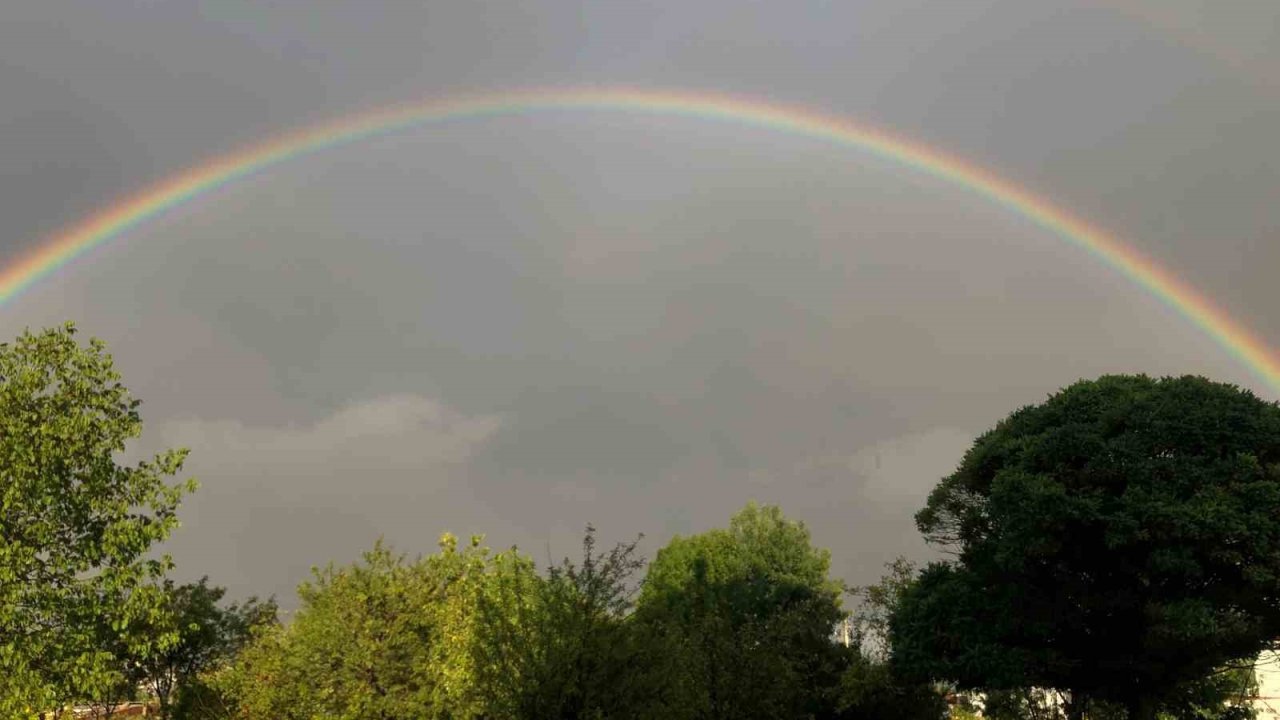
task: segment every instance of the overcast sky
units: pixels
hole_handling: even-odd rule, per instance
[[[0,309],[0,335],[71,319],[110,344],[128,384],[144,402],[145,448],[186,445],[202,489],[183,506],[183,526],[168,545],[183,579],[207,575],[237,595],[276,593],[287,607],[312,564],[352,561],[381,534],[405,552],[430,552],[440,532],[484,533],[495,546],[518,544],[540,559],[572,553],[587,521],[612,540],[645,533],[648,555],[673,535],[719,526],[748,499],[779,503],[832,549],[836,575],[868,583],[893,556],[928,557],[910,517],[979,431],[1074,380],[1110,372],[1201,373],[1275,395],[1184,319],[1075,247],[972,193],[865,154],[807,139],[701,120],[594,112],[549,112],[423,127],[290,162],[185,206],[82,258]],[[0,8],[0,268],[75,219],[185,167],[291,128],[384,104],[487,89],[598,84],[735,93],[847,116],[964,157],[1128,240],[1280,347],[1280,6],[1270,0],[990,0],[575,2],[570,0],[361,2],[15,0]]]

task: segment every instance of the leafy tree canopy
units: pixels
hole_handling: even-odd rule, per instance
[[[510,552],[491,557],[478,536],[460,549],[456,538],[447,534],[440,541],[440,553],[410,561],[379,543],[362,561],[346,567],[328,566],[299,588],[302,605],[290,624],[262,634],[240,655],[230,675],[216,680],[243,717],[282,720],[320,717],[353,720],[418,717],[481,717],[490,701],[478,691],[474,643],[479,595],[485,590],[486,576],[497,569],[522,574],[532,566]]]
[[[180,471],[186,451],[173,450],[132,466],[120,465],[115,458],[142,430],[137,402],[123,385],[102,342],[77,343],[73,325],[36,333],[24,332],[15,343],[0,345],[0,678],[0,717],[19,715],[79,696],[92,695],[119,681],[110,650],[102,646],[102,623],[117,631],[154,611],[159,597],[138,588],[167,569],[168,558],[148,558],[147,553],[177,525],[176,510],[183,494],[194,489],[194,483],[170,484],[165,480]],[[173,638],[157,638],[161,645]]]
[[[835,625],[843,616],[840,600],[842,586],[828,577],[829,552],[812,547],[806,526],[785,518],[778,507],[750,504],[731,519],[729,527],[674,540],[656,554],[640,594],[637,618],[657,633],[665,634],[671,644],[672,678],[681,684],[670,712],[675,716],[718,718],[797,717],[818,713],[831,707],[842,655],[832,640]]]
[[[159,612],[130,628],[132,634],[146,638],[169,633],[176,639],[170,644],[141,654],[134,660],[135,674],[157,700],[162,719],[170,716],[175,695],[194,688],[201,674],[214,669],[231,660],[250,640],[255,631],[277,623],[277,608],[273,599],[262,602],[256,598],[224,607],[220,604],[225,595],[225,588],[209,585],[207,577],[196,583],[176,584],[167,579],[159,586],[162,602]]]
[[[1236,387],[1193,377],[1157,380],[1142,376],[1111,376],[1072,385],[1041,404],[1018,410],[977,440],[956,471],[937,486],[916,520],[923,534],[957,554],[954,563],[930,565],[906,595],[890,626],[895,663],[919,675],[954,680],[967,687],[1049,687],[1123,704],[1134,715],[1147,718],[1174,693],[1237,658],[1253,658],[1280,634],[1280,408]]]
[[[631,620],[634,574],[644,566],[635,554],[636,542],[622,543],[604,553],[597,553],[594,527],[588,526],[579,563],[566,559],[548,569],[544,577],[532,572],[528,562],[511,553],[493,566],[480,601],[475,636],[479,693],[489,699],[487,717],[528,720],[569,718],[640,717],[656,716],[666,684],[657,675],[662,649]]]

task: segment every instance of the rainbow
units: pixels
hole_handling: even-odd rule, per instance
[[[269,167],[329,148],[442,120],[522,114],[542,110],[602,110],[699,118],[818,139],[878,156],[963,187],[1035,223],[1090,254],[1154,295],[1203,331],[1267,385],[1270,390],[1280,395],[1280,361],[1262,340],[1172,273],[1112,236],[989,171],[921,143],[894,136],[881,130],[810,110],[725,95],[618,88],[581,88],[573,89],[534,89],[463,95],[377,109],[292,132],[170,176],[54,235],[28,254],[0,271],[0,305],[81,255],[186,202]]]

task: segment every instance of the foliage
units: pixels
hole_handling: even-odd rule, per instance
[[[840,678],[838,708],[842,717],[864,720],[943,720],[947,715],[948,709],[943,692],[936,686],[926,683],[905,682],[895,674],[888,663],[875,661],[865,655],[855,653]]]
[[[982,715],[990,720],[1061,720],[1064,716],[1064,697],[1056,691],[1042,688],[1027,687],[1023,688],[990,690],[982,695]],[[1095,720],[1103,720],[1094,713]]]
[[[939,484],[916,519],[926,537],[957,552],[955,563],[928,566],[892,618],[891,635],[895,664],[919,676],[955,680],[965,687],[1012,688],[1037,686],[1070,690],[1076,696],[1121,703],[1132,717],[1149,718],[1176,692],[1235,659],[1253,657],[1280,633],[1280,534],[1276,522],[1280,506],[1280,408],[1237,388],[1194,377],[1155,380],[1142,376],[1112,376],[1073,385],[1041,404],[1017,411],[977,440],[956,471]]]
[[[1253,666],[1247,665],[1219,668],[1204,678],[1181,686],[1168,696],[1157,712],[1158,720],[1254,720],[1256,712],[1246,699],[1257,694],[1258,688]],[[1017,688],[991,691],[975,694],[981,703],[981,716],[991,720],[1064,720],[1070,713],[1070,695],[1045,688]],[[1095,720],[1125,720],[1126,708],[1113,702],[1083,698],[1079,708],[1079,716]]]
[[[850,592],[859,602],[850,617],[859,646],[872,660],[885,661],[890,656],[889,627],[892,616],[906,592],[915,582],[919,572],[917,565],[901,556],[885,566],[888,571],[879,582],[868,586],[851,588]]]
[[[410,562],[379,543],[360,562],[344,568],[316,570],[314,580],[299,587],[302,606],[291,624],[262,633],[241,655],[231,678],[225,681],[243,717],[281,720],[319,717],[354,720],[415,717],[476,717],[482,700],[475,695],[470,643],[478,578],[485,572],[487,552],[476,538],[461,551],[452,535],[442,537],[440,554]]]
[[[940,720],[947,715],[948,708],[942,690],[933,683],[912,681],[901,677],[890,663],[889,626],[890,620],[901,599],[916,580],[917,570],[915,564],[901,557],[886,565],[888,572],[878,583],[850,590],[859,602],[850,617],[854,627],[854,643],[840,682],[838,707],[842,716],[864,720]]]
[[[316,580],[300,589],[303,607],[288,627],[269,629],[248,646],[231,669],[212,674],[205,685],[216,706],[228,699],[240,718],[312,718],[445,717],[457,718],[754,717],[832,715],[844,657],[829,636],[840,615],[839,586],[827,579],[827,553],[813,549],[803,525],[786,520],[776,508],[747,507],[726,530],[672,543],[643,586],[641,607],[632,612],[633,575],[644,566],[631,542],[598,553],[593,529],[588,528],[579,563],[567,559],[540,575],[530,560],[514,550],[491,555],[476,539],[461,552],[450,535],[442,539],[441,554],[410,562],[379,546],[355,566],[317,572]],[[707,672],[716,672],[722,684],[710,690]]]
[[[854,646],[840,647],[831,635],[842,617],[841,585],[829,579],[829,553],[812,546],[808,530],[772,506],[747,505],[725,528],[673,539],[657,556],[637,589],[635,577],[644,566],[632,541],[598,553],[594,529],[588,525],[580,561],[564,560],[542,572],[515,548],[492,554],[476,536],[465,546],[446,533],[436,554],[410,560],[379,543],[352,566],[319,569],[298,589],[302,607],[288,626],[277,623],[275,601],[223,605],[224,588],[163,579],[172,563],[152,550],[175,527],[178,502],[195,484],[171,485],[186,451],[169,451],[129,467],[115,459],[141,431],[138,404],[122,385],[102,342],[79,345],[69,324],[0,347],[0,718],[23,718],[79,700],[106,717],[145,685],[165,715],[188,720],[355,720],[415,717],[509,720],[632,718],[857,718],[861,720],[940,720],[948,713],[943,687],[968,691],[991,720],[1255,720],[1243,698],[1258,691],[1250,660],[1280,635],[1280,410],[1235,387],[1191,377],[1112,376],[1070,386],[1041,404],[1018,410],[980,438],[916,516],[920,531],[955,557],[920,568],[900,558],[879,583],[855,590]],[[952,707],[954,717],[977,717],[977,704]]]
[[[840,601],[841,586],[828,578],[829,552],[813,548],[804,524],[786,519],[777,507],[749,505],[732,518],[728,529],[718,529],[687,538],[677,537],[658,553],[649,570],[639,600],[637,619],[650,633],[666,642],[671,666],[665,673],[672,686],[665,713],[670,717],[728,718],[751,717],[800,717],[831,712],[843,654],[832,640],[834,626],[843,616]]]
[[[149,557],[146,553],[175,527],[178,502],[195,484],[171,485],[164,480],[180,471],[186,451],[168,451],[131,467],[118,464],[114,457],[142,432],[137,401],[130,396],[100,340],[78,345],[72,324],[34,334],[26,331],[12,344],[0,345],[0,545],[0,677],[0,717],[25,716],[34,708],[52,707],[75,697],[98,695],[120,681],[112,653],[102,648],[102,624],[116,631],[154,611],[155,595],[134,589],[169,566],[168,557]]]
[[[168,645],[135,655],[134,684],[141,682],[158,702],[161,718],[169,717],[175,697],[180,699],[184,691],[193,687],[201,674],[229,661],[246,645],[256,628],[277,623],[277,608],[273,599],[262,602],[255,598],[225,607],[218,605],[225,595],[225,588],[209,586],[207,576],[196,583],[177,585],[167,579],[156,588],[161,598],[160,610],[150,622],[139,623],[129,629],[135,636],[150,637],[168,634],[177,639]]]
[[[595,529],[587,526],[580,565],[567,559],[549,569],[546,578],[536,575],[530,562],[512,553],[496,566],[479,607],[476,645],[480,691],[492,700],[488,717],[526,719],[636,717],[645,714],[645,707],[660,688],[651,683],[656,657],[652,647],[627,619],[633,606],[629,580],[644,564],[635,556],[636,542],[619,544],[603,555],[595,552]]]
[[[1258,683],[1253,665],[1221,667],[1204,678],[1178,687],[1166,700],[1161,709],[1161,720],[1255,720],[1257,713],[1247,699],[1258,695]]]
[[[514,550],[491,555],[474,537],[470,546],[460,551],[453,536],[444,536],[439,554],[411,562],[379,545],[358,564],[342,569],[327,568],[300,589],[303,607],[288,627],[268,629],[249,645],[229,671],[212,674],[201,687],[201,705],[233,708],[245,718],[372,718],[389,717],[512,718],[576,718],[629,716],[643,697],[641,657],[625,619],[630,604],[626,581],[640,565],[634,556],[634,544],[620,545],[604,555],[594,552],[594,534],[589,529],[580,566],[566,560],[540,577],[531,561]]]

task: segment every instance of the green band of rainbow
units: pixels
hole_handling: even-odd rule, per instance
[[[1196,291],[1150,259],[1111,236],[988,171],[930,147],[846,120],[807,110],[721,95],[612,88],[536,89],[463,96],[379,109],[290,133],[176,174],[60,232],[29,254],[0,271],[0,305],[81,254],[182,203],[275,164],[341,144],[441,120],[522,113],[548,109],[594,109],[692,117],[727,122],[818,139],[870,153],[960,185],[1032,221],[1086,251],[1156,296],[1205,332],[1275,392],[1280,395],[1280,362],[1262,341]]]

